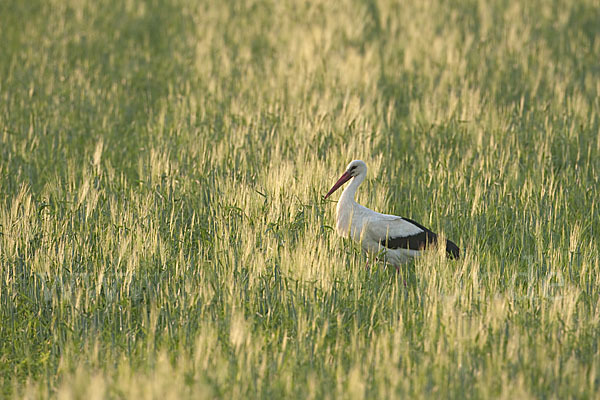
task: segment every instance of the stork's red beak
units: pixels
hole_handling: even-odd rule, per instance
[[[324,199],[326,199],[332,194],[341,186],[346,182],[352,178],[352,175],[347,171],[342,174],[342,175],[329,191],[325,196]]]

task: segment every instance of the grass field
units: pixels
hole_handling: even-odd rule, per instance
[[[2,398],[308,398],[600,398],[600,22],[599,0],[339,1],[174,1],[4,0],[0,2],[0,392]],[[375,210],[410,217],[456,241],[466,256],[451,262],[435,251],[396,273],[380,264],[366,272],[364,254],[333,232],[335,201],[321,200],[350,160],[363,158],[371,169],[357,200]]]

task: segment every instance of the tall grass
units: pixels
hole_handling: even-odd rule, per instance
[[[600,389],[599,199],[600,145],[600,3],[596,1],[345,1],[339,2],[136,0],[121,2],[9,0],[0,3],[0,383],[3,398],[234,398],[243,397],[372,398],[471,397],[475,398],[596,397]],[[380,264],[368,272],[359,249],[333,233],[335,203],[321,198],[351,159],[365,159],[370,174],[358,197],[368,207],[413,218],[456,241],[465,253],[459,261],[447,261],[435,251],[396,273]]]

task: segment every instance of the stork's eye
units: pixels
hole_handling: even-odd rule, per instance
[[[350,173],[352,173],[356,170],[356,166],[352,166],[349,170]]]

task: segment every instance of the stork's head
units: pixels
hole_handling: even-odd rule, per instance
[[[346,169],[346,172],[350,174],[353,178],[362,174],[366,175],[367,171],[367,167],[365,162],[361,160],[353,160],[353,161],[349,163]]]
[[[325,198],[326,199],[347,181],[355,177],[362,176],[366,176],[367,171],[367,167],[365,163],[361,160],[354,160],[348,164],[346,170],[326,195]]]

